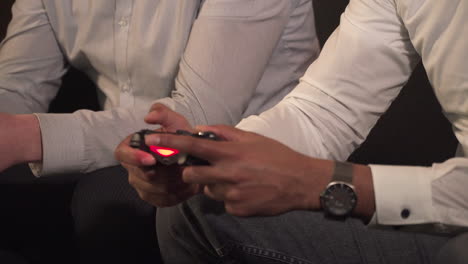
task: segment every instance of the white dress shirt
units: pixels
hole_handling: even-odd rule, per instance
[[[113,0],[16,0],[12,10],[13,18],[0,50],[0,111],[15,113],[37,113],[46,112],[60,85],[60,81],[68,66],[72,65],[87,74],[97,84],[99,100],[104,111],[96,112],[84,110],[69,114],[38,114],[42,136],[43,151],[42,174],[51,174],[75,171],[86,172],[117,164],[113,156],[114,147],[126,136],[148,126],[142,119],[156,100],[185,115],[192,124],[236,124],[241,118],[267,110],[289,93],[319,52],[311,0]]]
[[[341,24],[326,43],[320,56],[309,68],[298,86],[278,105],[259,116],[253,116],[242,121],[238,127],[260,133],[283,142],[297,151],[317,157],[339,160],[345,160],[363,141],[378,119],[388,108],[408,79],[414,67],[421,58],[437,97],[447,118],[452,122],[453,129],[466,155],[468,150],[468,2],[464,0],[441,1],[437,0],[352,0],[341,18]],[[455,229],[468,227],[468,158],[464,155],[430,167],[392,166],[371,165],[376,201],[376,213],[374,219],[378,225],[417,227],[425,226],[436,232],[451,232]]]

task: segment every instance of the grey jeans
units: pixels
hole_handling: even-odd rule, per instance
[[[394,231],[388,231],[367,228],[360,220],[351,218],[344,221],[337,221],[324,218],[321,212],[295,211],[273,217],[255,217],[243,218],[231,216],[225,212],[222,204],[200,195],[176,207],[158,209],[157,216],[157,232],[161,253],[166,264],[173,263],[292,263],[296,264],[327,263],[345,264],[358,263],[374,264],[387,263],[404,264],[435,263],[436,256],[439,251],[449,239],[444,237]]]

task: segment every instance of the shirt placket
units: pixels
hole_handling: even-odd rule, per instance
[[[134,103],[133,87],[130,75],[128,64],[129,35],[129,31],[133,5],[133,0],[116,0],[115,25],[114,27],[115,31],[115,45],[116,49],[115,56],[117,79],[120,91],[120,107],[132,107]]]

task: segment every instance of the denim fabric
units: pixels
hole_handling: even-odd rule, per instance
[[[273,217],[253,217],[243,218],[231,216],[225,212],[222,204],[202,196],[196,196],[186,203],[175,207],[158,209],[157,218],[157,232],[162,255],[165,263],[276,263],[300,263],[353,264],[357,263],[374,264],[384,263],[389,264],[419,264],[434,263],[435,255],[449,238],[443,237],[394,231],[370,229],[365,226],[360,220],[351,218],[344,221],[331,220],[324,218],[322,212],[295,211]]]
[[[436,260],[436,264],[448,264],[446,263],[455,264],[464,264],[468,263],[468,233],[464,233],[454,238],[449,240],[442,248],[439,252]]]

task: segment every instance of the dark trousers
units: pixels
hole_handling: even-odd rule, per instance
[[[18,166],[0,174],[0,209],[2,213],[0,220],[0,248],[16,251],[32,263],[160,263],[159,251],[155,234],[155,208],[140,199],[135,191],[128,183],[126,171],[120,167],[107,168],[89,174],[57,175],[46,178],[36,179],[26,166]]]
[[[12,252],[1,250],[0,251],[0,263],[11,264],[27,264],[26,260],[20,256]]]

